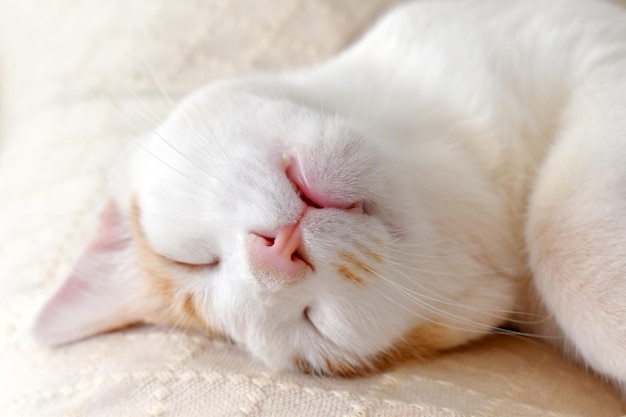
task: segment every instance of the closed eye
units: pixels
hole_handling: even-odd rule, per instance
[[[306,322],[319,334],[322,335],[317,327],[313,322],[310,317],[310,312],[311,308],[310,306],[306,306],[303,311],[303,317]]]
[[[306,306],[303,311],[303,316],[305,320],[311,324],[313,324],[312,323],[309,316],[310,308],[310,306]]]
[[[195,263],[187,262],[183,262],[168,258],[167,259],[176,264],[182,266],[190,268],[198,269],[209,268],[214,268],[218,266],[220,262],[220,257],[216,257],[207,262],[201,262]]]

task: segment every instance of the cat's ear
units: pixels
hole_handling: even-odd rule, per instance
[[[115,202],[111,199],[101,211],[97,230],[61,286],[52,297],[43,307],[35,323],[34,336],[40,342],[47,345],[57,345],[84,338],[91,335],[123,327],[139,320],[140,316],[136,306],[141,286],[139,268],[135,259],[134,246],[128,222]]]

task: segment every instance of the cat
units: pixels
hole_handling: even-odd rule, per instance
[[[285,73],[252,75],[213,83],[187,96],[158,128],[133,142],[112,169],[111,193],[100,214],[97,230],[59,289],[43,307],[34,327],[35,338],[46,345],[58,345],[139,322],[179,326],[234,341],[271,367],[324,375],[354,376],[380,371],[409,358],[425,358],[480,338],[507,324],[546,340],[626,390],[626,13],[617,5],[599,0],[422,1],[395,7],[351,47],[326,63]]]

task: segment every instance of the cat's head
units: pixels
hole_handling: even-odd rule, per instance
[[[36,336],[47,344],[63,343],[137,322],[174,324],[229,338],[272,366],[325,374],[353,375],[383,368],[402,358],[427,355],[457,345],[486,332],[500,320],[493,309],[509,307],[511,296],[505,283],[484,290],[485,278],[479,276],[480,262],[458,253],[456,258],[442,256],[446,236],[440,229],[454,228],[454,213],[441,214],[431,200],[439,195],[435,170],[439,150],[424,145],[422,157],[408,157],[372,132],[359,129],[345,119],[297,102],[292,95],[228,82],[207,88],[189,97],[157,130],[134,143],[123,169],[116,171],[113,196],[101,213],[99,229],[57,293],[42,310],[36,325]],[[413,170],[407,165],[409,159],[425,165]],[[414,178],[430,172],[432,178]],[[453,225],[442,226],[448,216]],[[471,309],[486,304],[489,309]]]

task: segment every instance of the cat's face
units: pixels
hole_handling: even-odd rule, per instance
[[[230,338],[273,367],[327,374],[353,375],[382,368],[403,357],[422,356],[457,345],[487,331],[495,318],[450,306],[465,294],[472,294],[478,281],[454,276],[454,266],[444,276],[436,252],[442,250],[426,243],[441,240],[429,210],[406,171],[378,139],[382,146],[344,121],[290,101],[221,87],[205,89],[186,100],[162,126],[139,142],[130,159],[129,179],[123,187],[128,195],[127,212],[128,236],[117,240],[123,243],[95,245],[124,249],[122,257],[134,275],[122,281],[137,291],[124,291],[124,318],[187,326]],[[490,305],[508,304],[509,296],[494,295]],[[468,330],[458,318],[465,313],[476,326]],[[83,329],[81,336],[101,329]],[[419,252],[417,263],[409,254]]]
[[[285,100],[264,100],[249,94],[231,94],[228,98],[209,94],[194,96],[143,145],[159,157],[138,151],[134,165],[139,223],[148,246],[161,256],[191,266],[188,274],[178,274],[173,267],[168,276],[177,290],[191,293],[195,310],[212,329],[247,347],[252,353],[279,368],[302,366],[324,372],[368,366],[376,353],[388,349],[390,341],[399,339],[411,324],[404,315],[398,315],[398,300],[389,282],[390,262],[387,248],[402,236],[403,229],[394,223],[405,213],[392,202],[388,190],[393,185],[379,151],[370,142],[337,118],[325,116]]]

